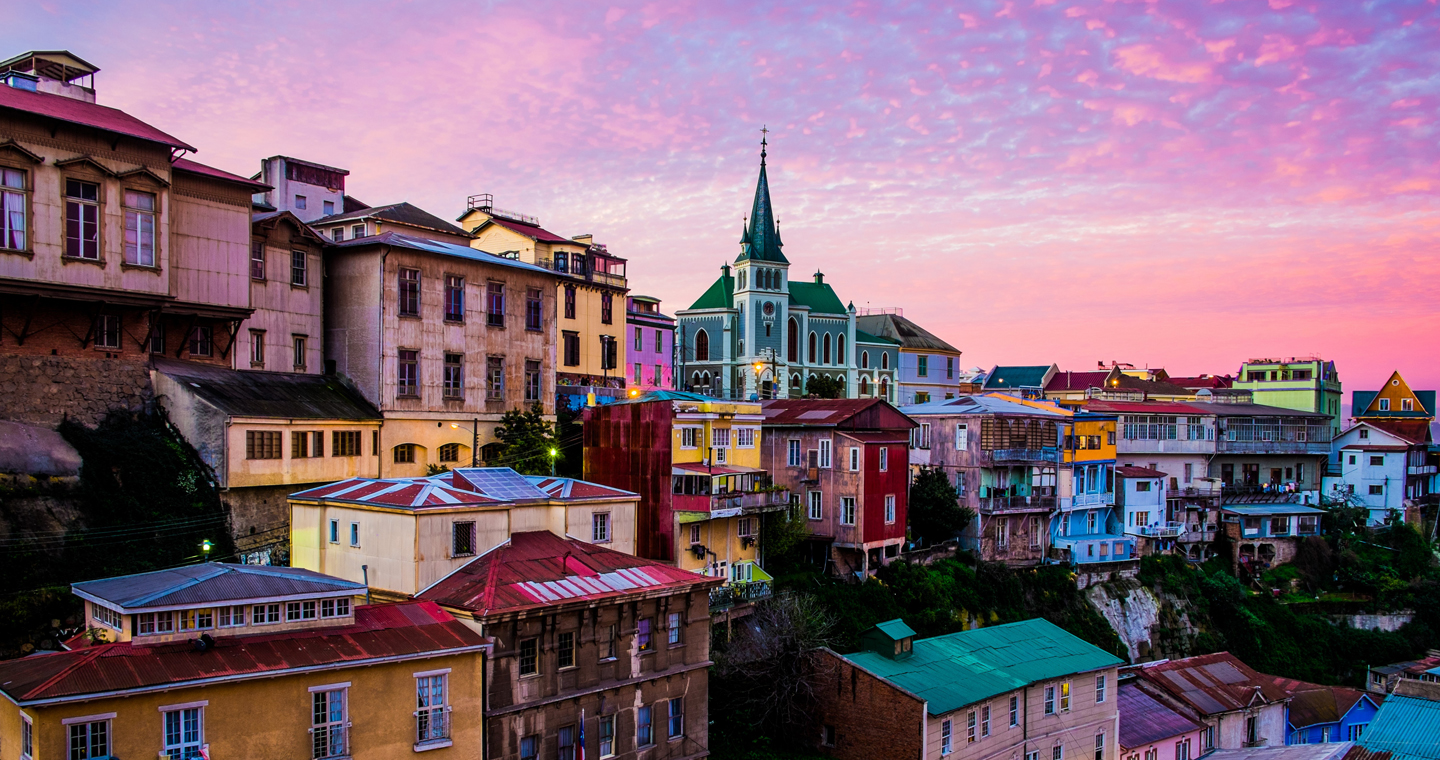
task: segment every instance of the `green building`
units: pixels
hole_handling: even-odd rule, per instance
[[[1265,405],[1325,414],[1332,418],[1332,436],[1339,436],[1342,419],[1341,410],[1342,388],[1333,361],[1324,361],[1316,356],[1284,359],[1252,359],[1242,364],[1232,388],[1252,391],[1254,404]]]

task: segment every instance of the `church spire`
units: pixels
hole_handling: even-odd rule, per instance
[[[742,252],[737,260],[751,260],[781,263],[789,263],[781,251],[781,244],[770,199],[766,166],[768,139],[768,128],[762,128],[762,145],[760,171],[748,227],[742,237]]]

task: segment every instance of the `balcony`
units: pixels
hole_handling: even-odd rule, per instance
[[[734,582],[711,590],[709,606],[712,614],[718,612],[729,610],[736,607],[754,603],[770,597],[773,593],[771,582],[766,579],[746,582]]]
[[[1437,474],[1437,465],[1424,465],[1420,466],[1412,465],[1407,468],[1407,474],[1412,476],[1431,475]]]
[[[1136,528],[1135,532],[1141,535],[1157,538],[1178,538],[1185,529],[1184,524],[1177,522],[1164,522]]]
[[[1114,503],[1114,492],[1107,492],[1105,493],[1087,493],[1075,494],[1071,500],[1071,504],[1072,508],[1090,508],[1106,506],[1112,506]]]
[[[709,495],[697,495],[673,494],[673,506],[676,511],[708,513],[709,519],[713,519],[780,510],[789,506],[789,490],[784,490],[747,493],[739,492],[731,492]]]
[[[997,497],[979,497],[979,508],[982,512],[991,513],[1013,511],[1035,511],[1041,509],[1055,509],[1057,502],[1056,496],[999,496]]]
[[[1248,424],[1243,422],[1230,422],[1216,443],[1217,451],[1221,453],[1292,454],[1329,455],[1331,430],[1328,424],[1310,425],[1271,423]]]
[[[990,452],[992,461],[998,463],[1027,463],[1031,462],[1050,463],[1058,463],[1060,456],[1059,448],[1044,448],[1042,449],[995,449]]]
[[[598,267],[586,266],[582,263],[578,266],[581,271],[576,271],[575,262],[569,261],[563,266],[557,266],[553,259],[536,259],[535,265],[567,276],[591,282],[618,287],[626,287],[626,278],[624,262],[612,262],[604,269],[597,271]],[[603,261],[596,256],[595,262]]]
[[[1176,538],[1180,541],[1187,543],[1206,543],[1214,541],[1218,527],[1216,523],[1192,523],[1184,527],[1184,531]]]
[[[1173,499],[1186,498],[1214,498],[1222,495],[1222,487],[1216,483],[1189,484],[1178,488],[1167,491],[1167,498]]]

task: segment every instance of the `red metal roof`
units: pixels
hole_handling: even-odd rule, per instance
[[[1140,690],[1133,682],[1120,685],[1117,707],[1119,714],[1119,742],[1121,748],[1127,750],[1141,747],[1202,729],[1201,725]]]
[[[707,465],[696,462],[690,463],[677,463],[672,465],[672,469],[676,469],[703,475],[729,475],[762,472],[760,468],[752,468],[721,465]]]
[[[273,189],[269,185],[241,176],[237,175],[184,158],[176,158],[172,165],[173,169],[216,179],[244,185],[257,192]]]
[[[432,478],[413,478],[379,479],[353,478],[291,494],[292,498],[347,502],[379,506],[412,509],[431,507],[449,507],[465,505],[488,505],[506,503],[501,500],[490,498],[474,491],[456,488],[439,482]]]
[[[42,92],[32,92],[11,87],[0,87],[0,108],[7,108],[57,120],[81,125],[191,151],[195,148],[119,110],[73,98]]]
[[[249,636],[217,636],[213,648],[199,652],[191,641],[149,645],[121,642],[0,662],[0,688],[17,702],[58,699],[152,687],[178,686],[214,678],[281,675],[287,670],[347,663],[359,664],[382,658],[435,656],[484,645],[489,641],[430,601],[355,607],[355,625]]]
[[[1402,419],[1364,418],[1357,421],[1389,433],[1415,444],[1423,444],[1429,441],[1430,435],[1430,421],[1423,419]]]
[[[630,595],[651,594],[658,590],[684,590],[697,585],[722,583],[724,579],[702,576],[666,564],[637,557],[575,539],[558,537],[546,531],[513,533],[509,540],[460,568],[417,595],[421,599],[472,612],[479,618],[542,607],[620,598]]]
[[[918,425],[881,399],[797,399],[768,400],[761,402],[764,424],[816,427],[833,427],[853,421],[852,427],[906,431]]]
[[[1136,478],[1162,478],[1167,477],[1164,472],[1146,467],[1134,466],[1120,466],[1115,468],[1115,473],[1123,477]]]
[[[1104,371],[1082,372],[1061,371],[1056,373],[1046,385],[1045,390],[1051,391],[1085,390],[1092,387],[1101,388],[1106,386],[1106,381],[1110,374],[1109,370]]]
[[[1141,666],[1134,671],[1148,683],[1156,686],[1205,715],[1211,715],[1243,709],[1254,704],[1267,704],[1283,701],[1287,696],[1271,677],[1258,673],[1226,651]]]
[[[532,484],[553,498],[562,499],[615,498],[633,497],[637,495],[627,491],[573,478],[531,478]]]
[[[1290,726],[1299,728],[1340,721],[1349,710],[1365,696],[1373,696],[1357,690],[1338,686],[1323,685],[1275,676],[1269,676],[1291,699],[1288,710]]]
[[[531,225],[501,217],[491,217],[488,221],[517,233],[540,241],[568,243],[578,245],[582,244],[551,232],[537,225]]]

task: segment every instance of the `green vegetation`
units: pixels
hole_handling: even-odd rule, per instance
[[[973,510],[959,505],[957,492],[940,467],[922,467],[916,475],[910,489],[909,502],[909,527],[913,538],[922,546],[941,543],[956,538],[975,518]]]
[[[543,407],[536,401],[529,410],[514,409],[506,412],[494,432],[501,445],[500,458],[490,464],[497,466],[507,466],[524,475],[550,475],[553,462],[558,471],[561,454],[553,426],[543,418]]]
[[[824,399],[835,399],[842,398],[844,394],[844,385],[838,380],[821,375],[813,375],[806,381],[805,390],[806,394]]]

